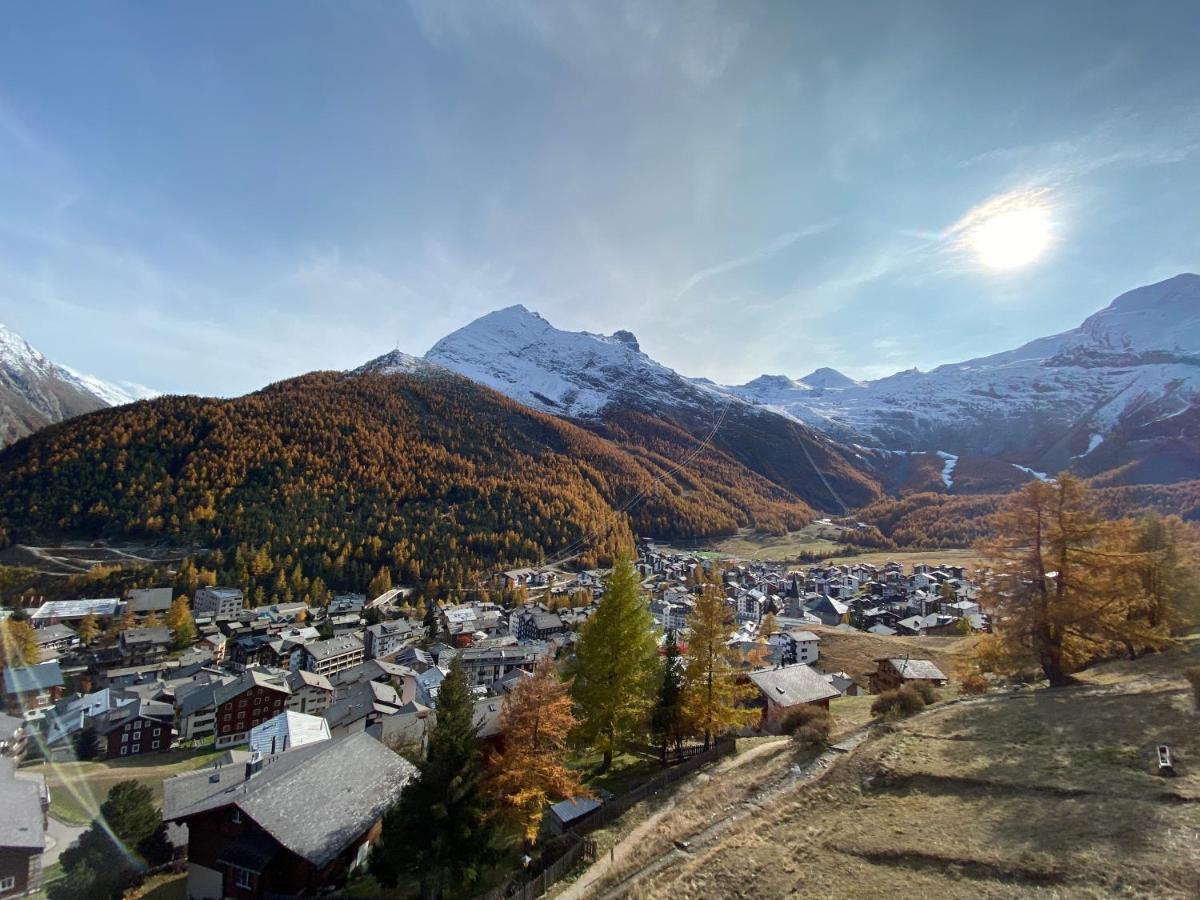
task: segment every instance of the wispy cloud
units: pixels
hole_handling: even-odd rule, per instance
[[[782,252],[805,238],[813,237],[829,230],[834,223],[823,223],[779,235],[764,245],[737,257],[700,270],[692,274],[681,286],[673,298],[678,301],[696,287],[706,281],[726,273],[762,262]]]

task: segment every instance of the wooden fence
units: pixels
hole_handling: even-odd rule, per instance
[[[701,749],[679,764],[663,771],[650,781],[606,803],[598,810],[566,833],[574,840],[568,850],[531,880],[520,884],[511,882],[482,896],[479,900],[536,900],[574,868],[581,859],[591,862],[596,859],[596,842],[585,835],[606,825],[621,816],[634,805],[657,793],[706,764],[733,753],[737,742],[730,738],[717,740],[708,750]]]

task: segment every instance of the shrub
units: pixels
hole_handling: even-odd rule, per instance
[[[1193,666],[1184,670],[1184,676],[1190,683],[1192,688],[1194,703],[1197,709],[1200,710],[1200,666]]]
[[[785,730],[791,733],[794,741],[799,747],[817,749],[824,748],[828,743],[832,728],[832,720],[828,710],[820,707],[805,705],[789,715],[785,722]]]
[[[879,718],[890,719],[904,718],[910,716],[924,708],[925,702],[921,694],[909,684],[898,689],[885,692],[879,695],[872,705],[871,709],[872,715]]]
[[[962,678],[959,685],[959,692],[965,695],[976,695],[985,693],[988,689],[990,685],[986,677],[979,673],[973,673]]]
[[[911,685],[921,697],[925,705],[929,705],[938,701],[938,693],[936,688],[932,683],[925,681],[915,681]]]

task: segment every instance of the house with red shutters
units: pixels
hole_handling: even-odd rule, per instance
[[[215,713],[215,747],[221,749],[246,742],[253,727],[272,718],[285,709],[290,695],[285,673],[253,668],[247,670],[236,680],[215,688],[213,698]]]

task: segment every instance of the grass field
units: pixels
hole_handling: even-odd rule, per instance
[[[973,549],[942,549],[936,550],[893,551],[868,551],[848,556],[832,557],[826,562],[852,564],[857,562],[881,565],[889,561],[902,563],[908,571],[914,564],[922,563],[933,564],[961,565],[970,572],[985,564],[985,560]]]
[[[827,672],[844,671],[861,684],[866,684],[865,675],[876,670],[875,660],[879,658],[930,658],[954,683],[959,660],[971,651],[979,638],[971,636],[883,637],[864,632],[841,630],[829,627],[814,625],[809,629],[820,636],[818,668]]]
[[[732,827],[712,844],[697,846],[632,888],[637,897],[856,897],[902,893],[938,897],[1196,897],[1200,889],[1200,766],[1183,763],[1200,758],[1200,718],[1178,672],[1191,655],[1160,656],[1151,672],[1136,663],[1108,667],[1106,683],[1057,690],[1039,689],[945,705],[885,730],[831,767],[825,777],[795,790]],[[1167,779],[1156,774],[1154,751],[1161,742],[1171,746],[1178,762],[1178,777]],[[665,845],[684,834],[663,834]]]
[[[87,762],[44,763],[22,770],[44,774],[51,793],[50,815],[68,824],[85,825],[92,821],[112,786],[121,781],[132,779],[148,785],[156,801],[161,801],[163,779],[200,768],[220,754],[210,749],[199,751],[177,751],[173,753],[145,755],[138,758]]]

